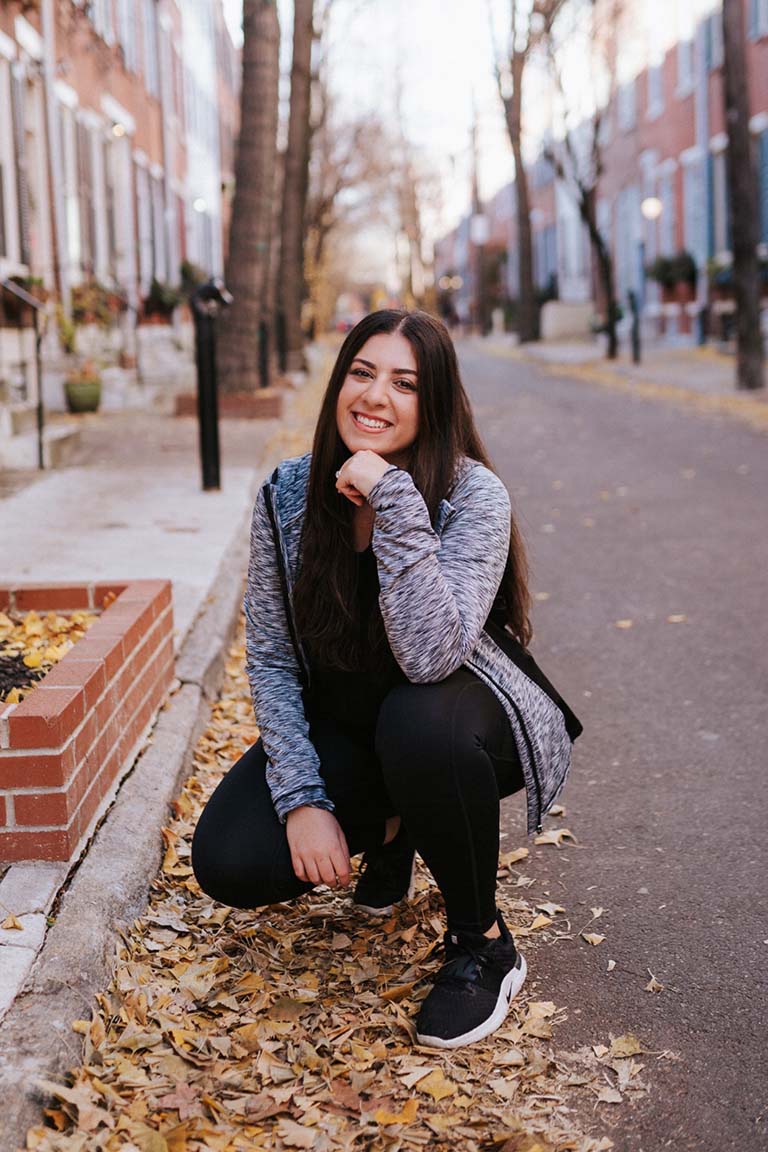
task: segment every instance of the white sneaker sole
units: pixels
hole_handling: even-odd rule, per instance
[[[527,971],[526,961],[522,955],[518,954],[519,963],[507,975],[502,982],[497,1002],[494,1010],[488,1018],[469,1032],[448,1039],[440,1037],[425,1035],[417,1033],[417,1043],[424,1046],[448,1049],[456,1048],[474,1043],[491,1034],[501,1026],[507,1014],[511,1002],[524,983]]]
[[[372,917],[383,917],[391,914],[395,907],[394,903],[381,907],[374,907],[359,903],[353,900],[353,905],[355,909],[364,913]],[[414,855],[408,889],[404,895],[398,903],[402,903],[403,900],[412,900],[415,893],[416,856]]]

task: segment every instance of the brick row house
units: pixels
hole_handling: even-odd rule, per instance
[[[221,0],[36,0],[19,3],[0,2],[0,280],[11,278],[45,301],[44,396],[46,407],[61,407],[62,352],[76,339],[78,352],[112,362],[115,383],[123,371],[122,390],[145,383],[158,366],[153,351],[159,337],[148,331],[150,320],[173,318],[184,263],[207,273],[222,273],[238,118],[239,54],[224,23]],[[38,398],[33,337],[28,314],[3,290],[0,305],[0,463],[20,463],[9,444]]]
[[[598,187],[597,218],[613,257],[617,299],[626,307],[629,290],[635,291],[642,307],[647,337],[690,341],[699,335],[697,320],[706,316],[709,333],[719,336],[733,307],[730,285],[730,213],[726,181],[726,139],[722,89],[722,12],[719,0],[630,0],[622,8],[612,67],[611,97],[604,109],[599,137],[604,170]],[[586,231],[580,221],[572,190],[557,180],[543,153],[545,144],[557,141],[557,101],[555,97],[549,127],[535,140],[529,139],[527,172],[530,191],[535,280],[542,299],[553,293],[582,330],[602,304]],[[743,0],[750,118],[759,206],[760,249],[765,287],[764,325],[768,320],[768,0]],[[516,235],[514,211],[505,210],[508,226],[505,288],[513,300],[517,294]],[[515,203],[513,183],[496,196],[485,212],[494,214],[499,204]],[[438,246],[437,276],[449,270],[441,253],[454,252],[448,238]]]

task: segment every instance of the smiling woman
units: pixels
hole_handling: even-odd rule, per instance
[[[318,884],[347,885],[351,878],[350,856],[365,853],[352,900],[362,914],[384,915],[409,893],[415,850],[421,854],[444,897],[447,918],[446,961],[420,1010],[416,1026],[418,1042],[448,1049],[470,1043],[498,1029],[527,971],[495,903],[500,798],[525,787],[530,830],[536,828],[564,784],[579,723],[524,649],[530,636],[525,556],[505,488],[492,470],[475,427],[449,334],[439,321],[425,313],[386,310],[366,316],[349,334],[340,351],[321,407],[311,454],[281,463],[259,493],[253,517],[246,609],[247,670],[261,739],[226,775],[200,818],[193,845],[193,867],[203,890],[232,906],[257,907],[293,898]]]

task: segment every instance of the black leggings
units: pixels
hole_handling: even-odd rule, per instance
[[[399,814],[415,846],[432,873],[444,899],[450,928],[484,933],[496,916],[495,892],[499,841],[499,799],[523,787],[524,781],[506,714],[491,690],[464,667],[437,684],[399,684],[386,695],[374,727],[354,728],[322,716],[310,717],[310,738],[318,753],[326,788],[352,855],[383,843],[385,818]],[[215,790],[199,820],[192,845],[192,863],[197,880],[205,892],[225,904],[247,909],[288,900],[309,891],[313,885],[299,880],[293,872],[285,827],[277,818],[265,778],[266,756],[260,740],[233,766]]]

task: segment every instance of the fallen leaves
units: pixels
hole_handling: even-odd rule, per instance
[[[256,738],[240,637],[230,654],[229,678],[195,753],[193,772],[173,805],[174,817],[164,831],[164,858],[146,913],[126,931],[113,982],[99,997],[91,1017],[72,1026],[83,1041],[83,1061],[69,1085],[41,1084],[57,1103],[45,1111],[46,1124],[29,1130],[27,1148],[36,1152],[266,1152],[307,1148],[325,1152],[413,1152],[417,1150],[477,1152],[601,1152],[611,1144],[578,1130],[577,1100],[614,1104],[642,1093],[640,1045],[630,1034],[597,1049],[563,1054],[552,1041],[567,1012],[553,1001],[516,998],[501,1030],[483,1042],[453,1052],[415,1047],[413,1018],[439,964],[443,917],[440,894],[420,862],[415,897],[383,921],[362,921],[345,894],[322,889],[294,902],[254,911],[221,908],[198,890],[190,865],[191,836],[202,808],[223,772]],[[563,907],[550,899],[534,904],[520,897],[520,886],[500,884],[500,907],[526,941],[526,956],[558,936],[572,938]],[[526,847],[500,854],[500,868],[508,870],[530,855]],[[561,827],[536,839],[557,846],[575,837]]]
[[[557,829],[551,829],[537,835],[533,842],[538,845],[554,845],[558,849],[565,840],[570,840],[576,843],[576,838],[568,828],[561,828]]]
[[[0,611],[0,703],[19,703],[42,677],[68,652],[98,618],[96,614],[80,611],[65,615],[52,612],[42,616],[31,610],[23,616],[12,616]]]

